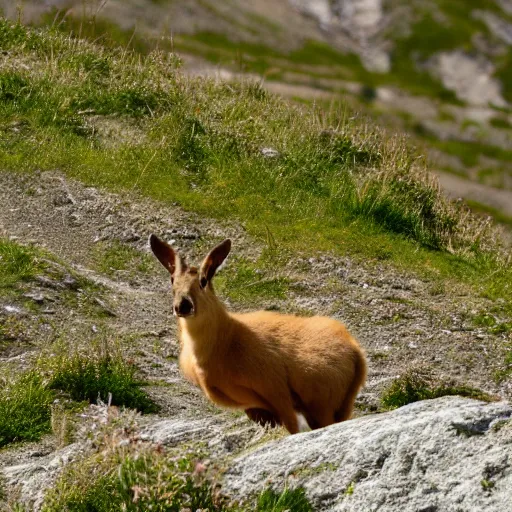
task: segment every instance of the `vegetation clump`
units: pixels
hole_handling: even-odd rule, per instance
[[[108,355],[87,357],[83,354],[63,357],[56,357],[15,378],[3,380],[0,384],[0,447],[15,442],[38,440],[52,429],[52,404],[64,398],[73,401],[95,403],[99,400],[123,407],[132,408],[144,413],[156,412],[157,406],[140,387],[142,383],[135,378],[135,368],[121,358]],[[69,409],[74,405],[69,403]]]
[[[36,441],[44,434],[51,430],[51,405],[55,397],[54,393],[46,386],[43,378],[36,372],[30,372],[12,381],[5,380],[0,383],[0,448],[10,443],[24,441]]]
[[[156,412],[157,407],[140,387],[142,383],[135,377],[136,368],[120,357],[107,354],[97,357],[90,357],[77,354],[71,356],[59,357],[50,362],[54,369],[47,385],[49,389],[59,390],[67,395],[73,400],[95,403],[99,400],[118,406],[132,408],[144,413]]]
[[[212,475],[200,454],[183,448],[177,452],[149,442],[141,442],[126,429],[122,433],[110,431],[98,439],[96,452],[85,457],[66,468],[54,487],[48,491],[43,507],[43,512],[55,512],[65,510],[77,512],[106,512],[124,510],[133,512],[151,510],[166,512],[179,512],[185,510],[207,510],[211,512],[240,512],[254,510],[261,512],[309,512],[313,510],[303,489],[285,490],[281,493],[268,489],[255,499],[256,503],[246,506],[230,503],[226,497],[222,497],[212,483]]]
[[[16,243],[4,238],[0,238],[0,290],[10,288],[20,281],[27,280],[33,277],[41,265],[38,261],[34,250]]]
[[[394,409],[414,402],[442,397],[443,396],[452,396],[456,395],[490,402],[493,398],[481,390],[467,386],[454,384],[446,382],[436,382],[431,375],[424,371],[416,370],[410,370],[400,377],[394,380],[383,393],[381,399],[382,407],[386,410]]]

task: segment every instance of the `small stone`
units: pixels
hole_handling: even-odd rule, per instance
[[[41,304],[45,301],[46,297],[41,293],[27,293],[22,296],[26,298],[27,298],[39,304]]]
[[[263,148],[260,151],[263,156],[267,158],[275,158],[279,156],[280,156],[280,152],[275,149],[267,147]]]
[[[7,313],[21,313],[21,309],[15,306],[10,305],[6,305],[5,304],[4,309]]]
[[[59,193],[61,194],[56,195],[53,200],[53,204],[58,207],[61,206],[65,206],[70,204],[74,204],[72,199],[68,194],[64,193]]]
[[[118,316],[117,315],[114,311],[107,306],[105,302],[100,299],[96,297],[95,296],[94,301],[95,303],[102,308],[105,313],[109,316],[114,317]]]
[[[65,287],[73,290],[77,290],[79,286],[77,279],[76,279],[70,275],[66,275],[62,281],[62,283]]]
[[[35,280],[40,284],[45,287],[51,288],[54,289],[60,289],[64,288],[64,287],[61,283],[42,275],[40,275],[35,277]]]

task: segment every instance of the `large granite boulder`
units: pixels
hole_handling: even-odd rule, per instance
[[[444,398],[414,403],[388,413],[364,417],[319,430],[287,437],[236,458],[225,475],[223,490],[226,494],[243,500],[271,485],[277,489],[304,487],[316,511],[441,512],[445,511],[504,512],[512,510],[512,407],[505,402],[489,403],[455,397]]]

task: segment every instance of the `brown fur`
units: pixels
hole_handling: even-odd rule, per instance
[[[210,252],[199,269],[188,267],[183,259],[176,256],[172,248],[152,235],[151,244],[154,253],[170,272],[173,282],[174,304],[177,309],[184,298],[193,304],[193,314],[179,318],[181,348],[180,365],[185,377],[201,388],[210,400],[221,406],[244,409],[250,418],[260,423],[283,424],[291,434],[298,432],[297,412],[301,412],[312,429],[319,428],[350,418],[356,396],[366,379],[366,360],[362,350],[343,324],[330,318],[317,316],[306,318],[263,311],[241,314],[230,313],[216,297],[211,281],[218,267],[229,253],[231,242],[225,241]]]

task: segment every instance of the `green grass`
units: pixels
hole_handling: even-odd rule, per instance
[[[120,447],[118,437],[104,438],[98,449],[98,453],[88,456],[66,468],[54,487],[48,492],[42,510],[46,512],[68,511],[79,512],[106,512],[124,510],[133,512],[151,510],[166,512],[180,512],[184,510],[207,510],[211,512],[239,512],[253,510],[260,512],[308,512],[313,510],[302,489],[286,490],[279,494],[271,490],[264,491],[256,500],[256,508],[241,508],[235,505],[228,505],[226,500],[216,496],[209,480],[202,474],[195,472],[196,463],[201,461],[194,454],[180,448],[179,456],[163,447],[150,444],[126,443]]]
[[[506,351],[503,363],[503,368],[497,371],[494,376],[497,383],[501,383],[511,378],[512,376],[512,348]]]
[[[108,275],[114,275],[120,271],[131,273],[146,273],[150,270],[151,259],[148,255],[139,251],[128,245],[115,241],[109,244],[103,243],[96,244],[94,256],[95,264],[98,271]]]
[[[280,494],[268,489],[262,493],[259,498],[256,511],[260,512],[312,512],[313,509],[307,498],[303,489],[289,490],[287,489]]]
[[[0,167],[24,173],[57,168],[86,183],[119,191],[129,190],[215,218],[238,219],[252,236],[264,240],[271,231],[281,251],[313,253],[329,250],[358,257],[381,259],[383,253],[395,265],[438,277],[461,279],[477,287],[480,293],[510,296],[510,270],[499,266],[493,238],[486,235],[481,222],[467,216],[463,208],[447,203],[402,140],[387,137],[364,121],[351,118],[344,108],[295,107],[271,95],[254,83],[226,84],[185,78],[176,69],[176,57],[156,51],[145,58],[126,51],[102,48],[66,37],[55,31],[33,31],[4,21],[0,23],[0,40],[9,51],[12,66],[6,64],[0,71],[7,95],[0,105]],[[131,121],[141,133],[139,140],[127,142],[111,141],[98,137],[91,114]],[[36,62],[52,58],[52,67],[34,65],[32,72],[14,65],[29,58]],[[270,146],[279,151],[279,157],[265,158],[259,150]],[[249,270],[240,282],[253,283]],[[275,294],[285,291],[280,283]]]
[[[0,448],[10,443],[37,440],[44,434],[51,431],[51,405],[55,397],[53,392],[47,388],[43,379],[37,372],[30,372],[12,381],[5,381],[0,384]]]
[[[480,390],[466,386],[454,385],[443,383],[436,383],[432,381],[431,377],[419,371],[411,370],[401,377],[393,381],[383,393],[381,398],[381,402],[383,409],[388,410],[394,409],[414,402],[442,397],[443,396],[452,396],[456,395],[475,399],[489,401],[493,399],[490,396]]]
[[[36,251],[33,249],[8,240],[0,237],[0,291],[3,289],[11,288],[19,282],[31,279],[41,268],[41,264],[38,260]]]
[[[493,159],[508,163],[512,160],[512,151],[504,149],[500,147],[481,143],[476,141],[470,142],[451,140],[444,141],[430,140],[430,143],[442,151],[449,154],[459,157],[465,166],[470,167],[476,166],[479,162],[480,156],[484,156]]]
[[[490,121],[490,125],[498,129],[504,129],[508,130],[512,129],[512,125],[508,119],[500,117],[493,117]]]
[[[509,48],[507,52],[502,56],[498,60],[495,75],[501,82],[502,84],[506,84],[508,85],[503,87],[503,96],[508,102],[512,102],[512,88],[510,85],[512,82],[512,49]]]
[[[47,385],[48,389],[54,389],[63,392],[73,400],[94,403],[99,399],[107,403],[111,393],[111,404],[136,409],[144,413],[157,412],[157,407],[140,387],[142,383],[135,376],[136,368],[119,356],[101,355],[87,356],[76,354],[56,358],[48,363],[53,369],[51,377]]]
[[[140,388],[141,383],[135,378],[135,368],[119,357],[102,356],[74,356],[54,357],[40,363],[36,368],[15,378],[3,381],[0,386],[0,447],[12,443],[24,441],[37,441],[42,435],[51,432],[52,405],[56,397],[64,395],[76,402],[88,401],[95,404],[100,397],[105,403],[112,392],[112,405],[133,408],[145,413],[156,412],[157,407]]]
[[[179,512],[184,509],[194,510],[203,509],[220,512],[228,509],[221,504],[215,505],[210,488],[207,483],[196,483],[192,475],[193,468],[188,460],[184,459],[176,461],[166,455],[156,448],[142,446],[137,453],[118,451],[112,451],[104,456],[98,455],[67,468],[54,489],[50,490],[42,510],[46,512],[55,512],[65,510],[76,512],[140,511],[149,510]]]
[[[478,314],[473,317],[473,323],[477,326],[486,328],[490,333],[495,334],[506,334],[512,331],[512,322],[508,322],[499,320],[495,315],[488,312],[483,312]]]
[[[222,295],[226,296],[236,303],[251,303],[263,300],[277,300],[286,298],[290,283],[288,279],[273,271],[271,267],[263,261],[254,264],[242,258],[238,258],[231,262],[228,268],[217,276],[216,281],[216,286]]]

